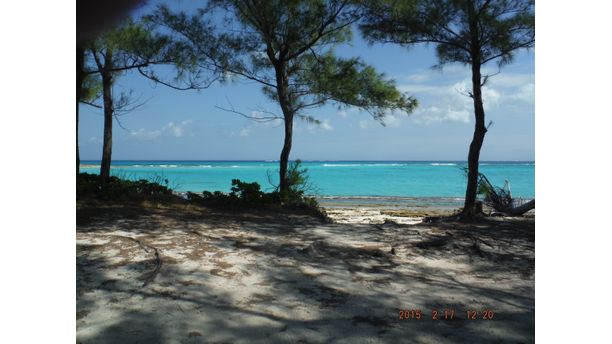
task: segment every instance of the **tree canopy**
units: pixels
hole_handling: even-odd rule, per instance
[[[275,101],[279,102],[277,88],[281,86],[285,87],[294,112],[320,106],[330,101],[362,108],[373,114],[376,118],[381,119],[387,110],[412,111],[417,103],[415,99],[399,92],[395,87],[394,81],[387,79],[373,68],[357,58],[344,59],[334,55],[332,47],[351,40],[351,25],[359,19],[357,11],[350,6],[351,1],[305,1],[301,0],[283,1],[256,0],[246,1],[213,0],[195,15],[190,16],[185,13],[174,13],[163,5],[150,19],[180,33],[200,55],[199,66],[210,69],[222,69],[228,77],[239,76],[261,83],[264,93]],[[219,24],[213,20],[220,9],[223,15]],[[288,80],[278,80],[279,76]],[[281,69],[281,76],[276,72]]]
[[[130,97],[131,91],[127,93],[121,93],[119,97],[113,96],[113,85],[117,77],[130,70],[136,70],[142,75],[158,83],[177,89],[190,89],[205,88],[215,81],[215,76],[211,74],[203,74],[196,66],[194,54],[183,42],[159,31],[152,22],[127,20],[119,26],[103,33],[84,44],[88,52],[85,56],[87,61],[83,68],[83,77],[81,81],[81,101],[95,106],[92,102],[92,97],[101,96],[103,100],[104,118],[104,138],[101,171],[102,181],[107,180],[110,174],[110,168],[112,149],[112,122],[119,112],[126,112],[138,106]],[[173,65],[176,71],[176,76],[171,80],[163,80],[156,75],[154,67],[159,65]]]
[[[119,26],[103,33],[88,42],[86,46],[89,53],[88,62],[85,67],[85,74],[100,74],[104,72],[110,73],[115,77],[129,70],[135,70],[144,76],[154,81],[176,89],[195,89],[208,87],[216,78],[209,74],[205,75],[196,67],[195,58],[190,49],[178,40],[174,40],[172,36],[163,33],[153,24],[145,20],[140,21],[126,20]],[[175,67],[175,75],[170,81],[159,78],[155,72],[155,66],[166,65]],[[102,61],[104,56],[107,52],[112,52],[112,61],[105,61],[110,64],[105,68],[97,63]]]
[[[373,42],[387,42],[408,45],[419,43],[431,43],[436,45],[436,51],[440,64],[457,62],[470,65],[474,62],[483,65],[494,60],[500,67],[511,62],[517,49],[534,47],[535,33],[534,0],[528,0],[396,0],[373,0],[363,2],[366,9],[364,18],[360,26],[365,37]]]

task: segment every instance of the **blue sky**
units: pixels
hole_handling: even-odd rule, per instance
[[[335,48],[338,54],[344,56],[358,56],[394,80],[399,88],[417,98],[420,104],[418,109],[410,116],[398,114],[387,116],[385,128],[371,118],[369,114],[351,108],[340,110],[334,104],[307,112],[323,122],[318,126],[296,121],[291,158],[309,160],[465,160],[472,135],[474,122],[471,99],[464,95],[471,85],[469,68],[458,64],[446,65],[441,71],[430,68],[437,62],[432,46],[419,45],[408,49],[395,45],[369,45],[360,38],[359,31],[355,30],[352,43]],[[214,107],[232,107],[244,113],[255,113],[262,109],[279,113],[278,105],[271,102],[262,94],[260,85],[252,82],[240,81],[223,85],[215,85],[202,91],[179,91],[155,84],[136,74],[126,74],[117,80],[118,89],[130,89],[143,100],[148,100],[144,106],[121,117],[122,129],[115,121],[113,141],[113,160],[259,160],[278,159],[283,141],[283,129],[280,122],[257,123]],[[491,79],[483,91],[487,121],[494,121],[485,139],[480,160],[534,160],[535,125],[534,114],[535,92],[534,51],[523,51],[517,54],[515,61]],[[85,160],[99,160],[101,156],[103,121],[101,110],[81,105],[79,141],[81,158]],[[493,64],[485,66],[484,73],[497,73],[497,67]]]

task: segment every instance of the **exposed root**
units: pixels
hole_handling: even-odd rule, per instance
[[[447,245],[453,237],[452,234],[448,233],[446,234],[448,235],[444,236],[433,237],[428,240],[419,242],[414,245],[417,247],[423,249],[437,248],[442,247]]]
[[[129,240],[135,242],[148,254],[150,249],[154,250],[154,268],[152,271],[144,273],[141,278],[144,282],[142,287],[144,287],[154,280],[158,274],[160,270],[162,265],[162,261],[159,252],[157,248],[150,245],[144,243],[139,240],[132,237],[116,235],[113,235],[112,237]]]
[[[496,248],[495,247],[486,241],[480,238],[470,235],[469,236],[469,237],[473,242],[476,245],[478,241],[479,241],[484,244],[492,248]]]
[[[134,238],[126,236],[114,235],[110,236],[113,237],[122,239],[126,239],[135,242],[147,253],[149,252],[149,251],[145,245],[140,241]]]
[[[197,231],[193,230],[189,230],[188,232],[195,235],[201,239],[202,238],[202,234]]]
[[[162,265],[162,261],[160,257],[159,252],[157,248],[152,247],[155,251],[155,268],[150,272],[145,274],[144,273],[142,278],[144,281],[142,287],[144,287],[154,280],[155,278],[158,274],[160,270]]]

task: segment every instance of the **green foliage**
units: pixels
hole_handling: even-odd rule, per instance
[[[234,208],[244,208],[263,207],[282,204],[283,206],[311,209],[318,209],[318,203],[314,197],[310,197],[305,195],[312,188],[307,175],[307,169],[303,168],[300,161],[297,160],[289,165],[287,176],[289,184],[288,190],[282,193],[277,189],[271,192],[263,192],[259,183],[255,182],[244,182],[237,179],[233,179],[230,193],[204,191],[200,194],[188,192],[187,199],[193,203],[208,206],[220,206]]]
[[[418,106],[417,100],[402,93],[397,89],[393,80],[386,79],[384,74],[378,73],[375,69],[356,58],[346,59],[336,57],[330,53],[323,56],[305,58],[307,67],[302,75],[298,78],[300,83],[310,83],[313,96],[317,101],[332,100],[338,103],[362,108],[367,111],[384,125],[384,117],[388,110],[410,113]]]
[[[219,206],[248,208],[264,206],[276,203],[277,195],[273,193],[265,193],[261,191],[261,186],[256,182],[249,183],[233,178],[231,190],[230,194],[217,191],[212,192],[204,191],[199,195],[191,192],[187,192],[187,197],[190,202],[207,206]]]
[[[167,179],[154,181],[150,181],[142,179],[134,181],[119,178],[115,176],[110,176],[107,183],[102,183],[100,176],[96,174],[80,173],[77,177],[77,198],[91,197],[104,200],[129,199],[137,200],[150,199],[160,199],[167,198],[173,195],[173,191],[169,188]]]
[[[279,194],[279,198],[284,204],[297,205],[314,202],[316,205],[316,199],[305,196],[305,193],[311,190],[312,186],[309,180],[308,174],[308,170],[302,166],[301,160],[299,159],[289,163],[286,176],[287,184],[287,190],[283,191],[279,190],[275,191]]]
[[[493,191],[493,190],[489,184],[483,182],[479,182],[477,192],[477,194],[482,196],[484,197],[488,197]]]
[[[86,74],[83,79],[82,83],[81,96],[80,102],[92,104],[94,103],[94,101],[100,98],[102,94],[102,83],[99,74]]]
[[[106,73],[114,79],[128,70],[136,70],[142,75],[156,82],[175,88],[184,89],[204,87],[212,82],[216,77],[206,77],[197,69],[196,56],[189,46],[169,35],[161,32],[160,28],[153,22],[145,18],[139,21],[127,20],[117,27],[103,33],[88,43],[88,57],[86,67],[86,73]],[[176,75],[170,80],[162,80],[156,75],[154,67],[158,65],[169,65],[175,67]]]
[[[475,63],[480,65],[496,60],[499,66],[510,63],[517,49],[533,47],[535,40],[534,0],[492,0],[488,1],[476,0],[459,1],[453,0],[408,0],[404,1],[384,0],[362,1],[365,11],[365,15],[360,27],[365,37],[372,42],[393,42],[407,46],[416,43],[435,43],[440,65],[451,62],[470,64]]]
[[[358,59],[344,59],[334,56],[333,46],[350,41],[352,35],[351,26],[359,17],[358,9],[350,1],[338,0],[263,0],[252,4],[248,1],[234,0],[213,0],[195,16],[189,16],[184,13],[174,13],[162,5],[150,19],[181,34],[199,55],[199,65],[221,69],[231,76],[243,77],[262,84],[264,93],[274,101],[280,103],[284,117],[291,119],[295,116],[316,123],[315,119],[307,116],[299,117],[303,110],[319,107],[329,102],[362,108],[378,119],[382,118],[387,110],[396,110],[409,113],[416,107],[416,100],[398,92],[393,81]],[[213,25],[213,18],[223,17],[223,25]]]
[[[504,188],[499,187],[492,184],[484,174],[479,173],[478,180],[478,186],[477,191],[478,195],[482,196],[483,202],[489,206],[497,210],[509,209],[513,207],[514,201],[510,192]]]
[[[243,202],[249,204],[254,204],[261,201],[264,197],[264,193],[260,189],[260,185],[256,182],[249,183],[247,182],[243,182],[238,179],[233,179],[232,182],[231,194],[233,195]]]

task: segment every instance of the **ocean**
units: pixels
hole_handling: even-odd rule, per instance
[[[303,161],[302,164],[308,171],[311,187],[308,193],[318,198],[324,204],[332,204],[337,206],[357,204],[368,205],[376,205],[458,207],[462,204],[465,193],[466,179],[463,169],[468,164],[458,161]],[[111,174],[127,179],[168,180],[170,188],[180,192],[230,191],[232,178],[248,182],[258,182],[263,190],[271,191],[278,180],[278,161],[113,161]],[[480,163],[480,169],[494,185],[503,186],[508,179],[513,196],[517,198],[530,199],[535,198],[535,163],[527,161],[521,162],[491,162],[485,161]],[[81,161],[81,172],[99,173],[99,161]]]

